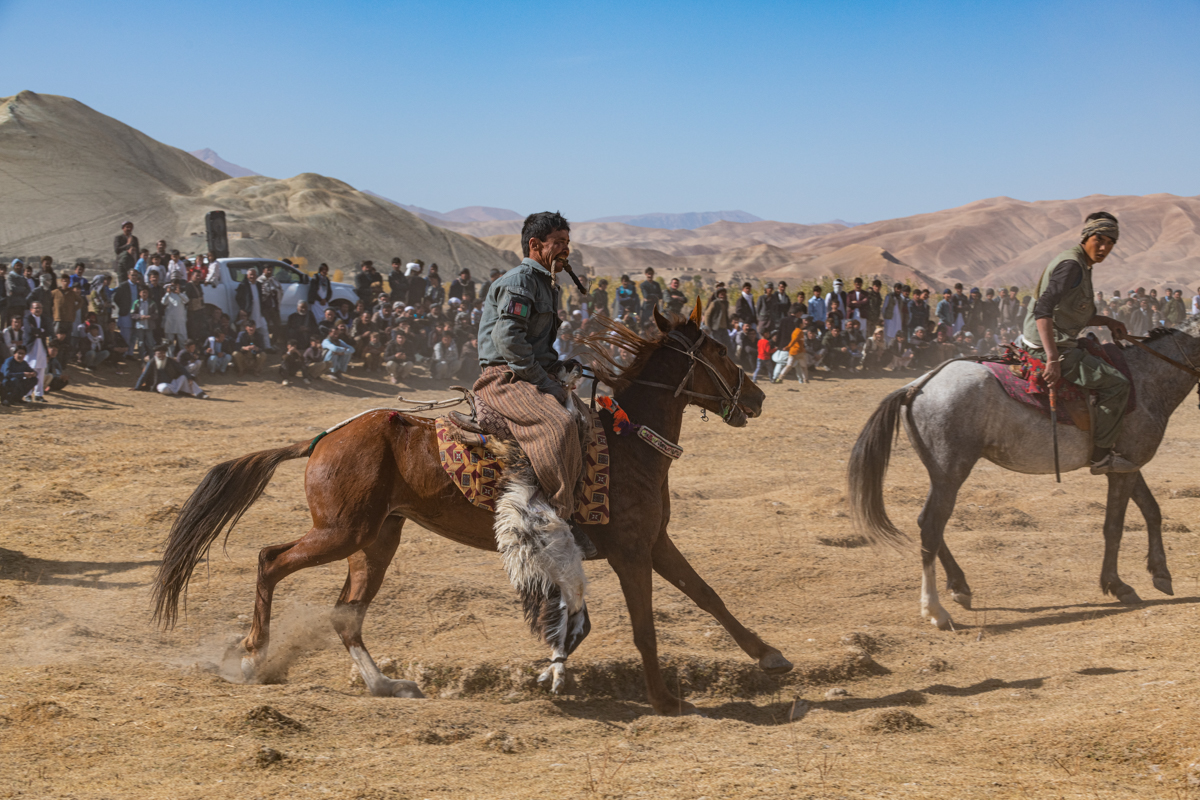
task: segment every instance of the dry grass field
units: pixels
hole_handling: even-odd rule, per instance
[[[1167,519],[1166,543],[1176,597],[1156,593],[1144,568],[1145,528],[1134,510],[1123,550],[1122,575],[1147,601],[1136,607],[1119,606],[1098,591],[1105,480],[1073,472],[1058,488],[1051,477],[1021,477],[981,463],[962,495],[947,538],[976,592],[973,612],[954,607],[957,631],[941,633],[918,617],[919,556],[859,546],[846,513],[843,484],[847,453],[866,418],[897,378],[768,386],[764,415],[740,431],[688,414],[672,481],[674,539],[739,618],[792,659],[797,669],[779,681],[760,674],[719,626],[670,586],[656,582],[657,634],[671,680],[704,714],[673,720],[650,714],[617,580],[603,563],[589,564],[593,633],[571,660],[575,694],[550,698],[532,683],[548,655],[528,634],[496,554],[469,551],[411,525],[365,628],[369,648],[424,688],[427,700],[373,699],[351,681],[350,661],[326,620],[345,575],[340,563],[298,574],[280,585],[273,647],[287,659],[287,679],[275,685],[237,684],[225,644],[248,628],[258,547],[294,538],[308,528],[300,460],[283,465],[265,496],[193,581],[186,621],[165,634],[149,624],[148,590],[172,515],[212,464],[238,454],[303,439],[360,410],[392,404],[394,390],[382,382],[358,379],[306,389],[261,382],[214,381],[210,402],[128,392],[123,383],[84,381],[43,407],[0,412],[4,480],[0,500],[0,789],[2,798],[555,798],[1153,798],[1200,798],[1200,416],[1185,402],[1147,476]],[[889,479],[889,509],[902,527],[913,533],[927,479],[907,443],[900,444]]]

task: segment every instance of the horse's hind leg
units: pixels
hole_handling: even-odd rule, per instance
[[[972,606],[972,592],[965,578],[965,574],[952,555],[944,541],[943,536],[943,543],[938,552],[938,556],[946,573],[946,587],[954,601],[964,608],[970,610]]]
[[[1142,513],[1147,526],[1148,540],[1147,568],[1153,578],[1153,584],[1161,592],[1173,596],[1172,578],[1168,569],[1162,538],[1162,515],[1158,504],[1140,472],[1132,492],[1132,498]]]
[[[376,539],[362,550],[350,556],[348,574],[333,615],[333,625],[359,670],[369,691],[373,696],[419,698],[424,697],[416,683],[406,680],[394,680],[383,675],[366,649],[361,636],[363,622],[368,607],[382,585],[387,569],[393,558],[400,541],[404,518],[390,515],[385,521]]]
[[[301,539],[285,544],[265,547],[259,552],[258,574],[253,624],[243,643],[247,653],[240,663],[244,679],[251,683],[259,678],[258,668],[264,661],[269,641],[271,612],[274,588],[286,577],[302,569],[348,558],[373,539],[374,530],[368,533],[364,527],[358,534],[352,529],[345,530],[334,528],[314,527]]]
[[[762,641],[759,636],[742,625],[728,610],[719,596],[696,572],[666,533],[662,533],[659,537],[652,551],[653,567],[658,574],[689,597],[698,607],[712,615],[730,634],[747,655],[758,661],[760,667],[769,674],[775,675],[787,673],[794,667],[778,650]]]
[[[962,572],[945,546],[944,537],[945,527],[953,511],[958,490],[963,479],[952,480],[944,476],[934,480],[918,521],[921,532],[922,581],[921,598],[921,612],[923,617],[941,630],[953,630],[952,618],[939,601],[936,580],[936,560],[941,554],[946,570],[952,593],[965,594],[968,608],[970,601],[970,592]]]
[[[1121,603],[1128,604],[1140,603],[1141,599],[1133,588],[1124,583],[1119,577],[1117,568],[1119,551],[1128,503],[1137,483],[1141,478],[1140,473],[1110,473],[1104,529],[1105,548],[1100,579],[1100,585],[1103,592],[1115,596]]]

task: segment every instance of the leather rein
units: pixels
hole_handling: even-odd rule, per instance
[[[1182,371],[1188,373],[1200,381],[1200,370],[1193,365],[1177,339],[1175,342],[1181,354],[1188,363],[1184,364],[1149,347],[1142,342],[1145,337],[1137,337],[1127,334],[1119,338],[1130,342],[1144,351]]]
[[[668,334],[665,346],[687,356],[690,360],[688,369],[677,386],[644,380],[633,380],[632,383],[656,388],[672,390],[675,398],[682,394],[692,398],[718,401],[721,405],[720,417],[727,422],[738,409],[739,400],[746,376],[744,370],[738,369],[739,376],[737,386],[732,389],[712,363],[698,353],[699,349],[708,337],[703,331],[695,341],[690,341],[679,331],[672,331]],[[705,367],[716,381],[722,393],[720,396],[700,393],[693,390],[695,368],[697,363]]]

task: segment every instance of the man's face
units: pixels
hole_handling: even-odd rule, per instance
[[[127,236],[131,234],[133,230],[134,226],[130,223],[129,224],[123,225],[122,228],[123,233]]]
[[[158,272],[152,272],[149,276],[150,285],[156,287],[158,284]]]
[[[559,230],[549,234],[548,238],[544,241],[532,237],[529,242],[530,250],[530,257],[548,269],[555,271],[552,266],[564,262],[570,255],[570,239],[569,232],[565,230]]]
[[[41,316],[43,308],[41,302],[35,302],[30,306],[31,314],[35,316]]]
[[[247,273],[247,279],[252,282],[256,280],[258,276],[257,270],[251,269]]]
[[[83,265],[77,265],[74,271],[77,276],[82,276],[85,269]]]
[[[69,289],[69,279],[65,277],[59,279],[59,285],[61,290],[66,291]]]
[[[159,240],[156,245],[156,249],[159,254],[165,254],[166,243],[165,240]]]
[[[19,317],[14,316],[10,322],[10,327],[14,330],[19,330],[23,325],[23,320]]]
[[[335,318],[335,312],[331,309],[326,309],[324,314],[325,320],[329,321],[333,321]]]
[[[1082,246],[1089,259],[1094,263],[1100,263],[1107,257],[1115,245],[1115,241],[1110,237],[1100,234],[1095,234],[1083,242]]]
[[[670,283],[670,288],[674,289],[678,289],[680,285],[680,282],[678,278],[673,278]]]

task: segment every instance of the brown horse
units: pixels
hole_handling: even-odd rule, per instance
[[[253,626],[244,641],[243,673],[252,682],[266,657],[273,590],[283,578],[302,569],[348,558],[348,574],[332,622],[374,696],[422,697],[416,684],[384,677],[366,651],[361,635],[363,618],[397,549],[406,519],[453,541],[495,552],[494,515],[468,502],[441,468],[432,421],[381,409],[361,416],[311,445],[307,442],[251,454],[214,467],[187,501],[173,525],[154,587],[155,619],[171,627],[194,568],[223,530],[231,529],[265,489],[278,463],[311,455],[304,482],[314,526],[300,539],[260,550]],[[666,533],[671,512],[668,473],[672,461],[635,436],[609,436],[612,481],[610,523],[586,528],[601,557],[607,560],[618,576],[628,606],[635,644],[643,660],[649,702],[658,713],[674,715],[694,709],[669,691],[659,668],[652,606],[652,569],[718,620],[752,659],[769,674],[783,674],[793,667],[783,655],[741,624],[686,560]],[[764,395],[729,358],[725,348],[700,330],[698,309],[690,318],[654,311],[660,334],[646,339],[614,323],[583,342],[598,375],[631,419],[677,442],[687,404],[717,413],[736,428],[760,413]],[[615,344],[634,356],[629,366],[618,373],[600,343]],[[561,685],[563,654],[556,653],[555,685]],[[611,428],[612,416],[602,411],[605,426]]]

